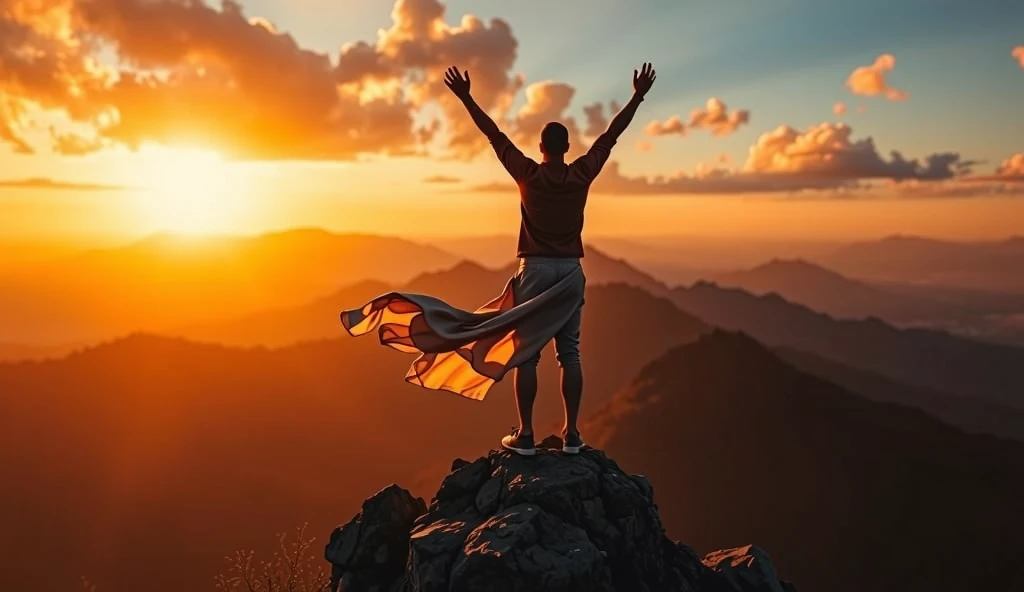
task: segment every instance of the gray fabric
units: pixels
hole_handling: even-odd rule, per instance
[[[343,311],[340,320],[348,333],[356,337],[376,330],[381,344],[401,351],[420,354],[406,375],[406,381],[430,389],[450,391],[472,399],[482,400],[494,384],[513,368],[534,358],[581,309],[585,286],[584,272],[576,259],[572,268],[541,267],[535,281],[530,284],[529,297],[517,302],[514,293],[516,276],[508,281],[500,296],[473,312],[461,310],[433,296],[403,292],[391,292],[375,298],[361,308]],[[539,280],[550,277],[547,269],[556,269],[554,282]]]
[[[581,283],[579,289],[581,294],[585,293],[585,273],[575,274],[581,268],[580,259],[574,259],[537,257],[529,257],[520,260],[520,266],[514,278],[513,290],[515,302],[524,302],[536,296],[567,275],[578,276]],[[579,345],[582,310],[586,297],[581,297],[579,306],[562,327],[557,330],[554,337],[555,343],[556,360],[560,366],[580,364]],[[524,363],[536,365],[540,359],[543,348]]]

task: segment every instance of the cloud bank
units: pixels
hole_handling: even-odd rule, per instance
[[[581,106],[581,115],[572,115],[576,88],[559,80],[528,83],[515,69],[519,43],[507,21],[497,18],[486,21],[469,13],[453,20],[439,0],[395,0],[388,25],[369,38],[347,42],[333,55],[309,49],[265,19],[248,15],[236,0],[222,0],[216,8],[198,0],[0,0],[0,142],[20,154],[48,150],[67,155],[84,155],[114,146],[137,147],[146,143],[200,145],[240,159],[353,159],[362,154],[425,155],[466,160],[487,152],[489,146],[440,79],[446,66],[456,64],[472,73],[474,97],[526,151],[533,147],[545,122],[559,120],[570,130],[571,156],[578,155],[606,126],[619,105],[597,102]],[[987,179],[1005,186],[1021,180],[1021,155],[1010,156],[993,175],[973,176],[973,163],[950,151],[910,159],[897,152],[881,155],[870,137],[856,140],[844,124],[825,123],[799,130],[784,125],[759,136],[744,161],[732,167],[725,161],[657,177],[630,177],[610,162],[594,191],[626,193],[734,193],[821,190],[854,191],[866,182],[893,183],[903,187]],[[716,137],[729,136],[750,123],[750,111],[731,108],[714,96],[702,108],[648,123],[647,136],[684,135],[702,130]],[[855,68],[845,83],[853,94],[903,100],[908,94],[887,83],[896,61],[892,54],[882,54],[870,65]],[[640,151],[651,150],[651,142],[639,141],[633,146]],[[1024,46],[1013,49],[1012,55],[1024,63]],[[845,103],[834,105],[836,115],[847,113]],[[427,182],[449,182],[440,176]]]
[[[40,149],[29,141],[46,112],[60,112],[89,132],[78,134],[51,132],[52,149],[65,154],[83,154],[116,142],[133,148],[145,142],[203,144],[242,158],[281,159],[350,159],[363,152],[397,155],[419,153],[441,127],[437,122],[415,125],[414,117],[427,102],[438,101],[448,115],[459,109],[439,80],[442,67],[455,62],[473,71],[473,94],[485,108],[502,114],[524,82],[511,72],[518,44],[506,22],[497,18],[487,23],[467,14],[457,26],[446,23],[444,6],[435,0],[397,0],[392,13],[392,26],[379,32],[376,42],[347,43],[335,58],[301,47],[293,37],[262,18],[249,18],[235,0],[223,0],[219,9],[194,0],[0,0],[0,139],[25,154]],[[481,149],[481,139],[464,117],[449,117],[447,151],[459,156]]]
[[[609,161],[593,186],[594,193],[626,195],[739,194],[754,194],[818,192],[823,197],[876,197],[881,193],[897,197],[967,197],[997,193],[1004,194],[1024,191],[1016,182],[1024,180],[1024,154],[1015,155],[1003,162],[996,176],[977,176],[972,173],[977,163],[952,152],[938,152],[919,158],[908,158],[896,150],[886,155],[880,153],[871,137],[855,138],[851,127],[842,123],[825,122],[800,130],[784,125],[761,135],[749,149],[746,159],[741,166],[729,168],[729,155],[719,155],[714,164],[700,164],[691,172],[678,171],[669,175],[631,176],[624,174],[618,161]],[[470,188],[476,191],[516,191],[515,185],[504,183],[489,183]],[[1002,184],[981,183],[977,181],[996,181]]]

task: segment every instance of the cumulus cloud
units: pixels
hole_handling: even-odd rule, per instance
[[[570,158],[581,153],[585,148],[580,128],[574,118],[566,115],[575,94],[575,89],[569,84],[547,81],[530,84],[525,91],[526,101],[513,118],[511,134],[512,140],[525,150],[529,146],[539,143],[541,131],[548,122],[557,121],[565,125],[569,132],[570,151],[568,155]]]
[[[586,126],[583,131],[584,136],[594,137],[598,136],[606,130],[610,122],[610,118],[620,110],[620,105],[613,101],[609,104],[608,115],[605,115],[605,105],[599,102],[588,105],[583,107],[584,119]]]
[[[469,14],[453,25],[446,22],[444,5],[436,0],[396,0],[389,27],[379,31],[376,40],[345,43],[336,57],[301,47],[293,37],[264,19],[247,17],[237,0],[222,0],[218,9],[198,0],[0,0],[0,140],[22,152],[36,151],[27,132],[53,112],[66,115],[74,124],[91,126],[98,135],[54,133],[52,146],[59,152],[80,154],[111,141],[134,147],[146,142],[200,144],[243,158],[353,158],[363,151],[384,154],[420,153],[442,127],[438,121],[417,127],[417,115],[428,103],[439,102],[448,124],[448,153],[463,157],[487,146],[441,82],[442,70],[452,62],[473,72],[473,97],[494,115],[504,116],[524,81],[512,72],[518,44],[507,22],[496,18],[487,23]]]
[[[907,158],[897,151],[882,156],[871,137],[855,139],[851,128],[845,124],[826,122],[800,130],[784,125],[761,135],[749,150],[745,161],[733,168],[728,154],[718,154],[713,164],[699,164],[691,171],[678,171],[667,175],[633,176],[624,173],[618,160],[609,161],[592,187],[595,193],[626,195],[741,194],[792,194],[812,192],[819,197],[867,198],[966,197],[985,195],[1017,195],[1024,191],[1024,153],[1012,156],[1003,162],[996,175],[978,176],[972,173],[978,163],[951,152],[934,153],[920,158]],[[506,181],[468,187],[469,191],[516,192],[516,186]]]
[[[853,139],[851,128],[845,124],[825,122],[800,131],[788,126],[781,126],[760,136],[750,149],[745,163],[738,169],[727,169],[728,159],[719,157],[715,165],[699,165],[693,173],[679,172],[670,175],[651,177],[631,177],[623,174],[618,164],[610,162],[594,186],[595,191],[624,194],[681,194],[690,193],[723,194],[794,192],[813,190],[855,190],[873,182],[899,183],[913,181],[924,183],[956,179],[970,173],[974,162],[965,160],[955,153],[934,153],[919,160],[906,158],[895,150],[887,157],[881,156],[872,138]]]
[[[1024,45],[1015,47],[1010,54],[1019,62],[1021,68],[1024,69]]]
[[[888,159],[880,155],[871,136],[856,141],[852,139],[852,130],[847,124],[826,122],[811,127],[802,132],[784,125],[762,135],[749,151],[745,171],[754,172],[799,174],[841,179],[886,178],[895,180],[918,179],[945,179],[969,172],[970,163],[962,160],[957,153],[938,153],[927,156],[923,161],[905,158],[897,151],[892,151]]]
[[[1014,185],[1024,183],[1024,152],[1014,154],[1002,161],[992,174],[984,175],[978,175],[970,177],[966,180],[971,181],[1001,183]]]
[[[837,116],[841,116],[845,114],[847,110],[846,105],[842,102],[836,102],[833,108],[833,113]]]
[[[896,61],[892,54],[880,54],[873,64],[856,68],[849,76],[846,82],[847,88],[856,95],[869,96],[883,96],[889,100],[898,101],[906,100],[908,96],[907,92],[892,87],[888,84],[887,75],[894,69]]]
[[[1006,159],[997,170],[998,175],[1005,178],[1012,178],[1018,180],[1024,180],[1024,152],[1013,155]]]
[[[676,134],[684,136],[692,130],[706,130],[716,136],[726,136],[735,132],[740,127],[749,123],[750,114],[748,110],[734,110],[730,112],[726,104],[718,98],[714,97],[707,100],[705,108],[692,109],[688,120],[684,121],[679,115],[674,115],[663,121],[652,121],[644,128],[647,134],[653,136],[671,135]]]

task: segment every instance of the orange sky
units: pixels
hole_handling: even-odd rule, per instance
[[[536,157],[538,130],[551,119],[569,127],[573,156],[586,148],[629,94],[629,73],[639,59],[596,46],[603,67],[544,59],[552,50],[527,11],[511,6],[501,15],[467,2],[366,2],[330,35],[303,11],[257,0],[227,10],[218,4],[94,0],[85,11],[77,0],[12,0],[0,26],[23,33],[0,38],[0,231],[3,241],[132,238],[158,231],[252,233],[298,226],[388,234],[510,234],[518,227],[515,189],[461,106],[439,80],[450,61],[474,71],[473,94],[526,153]],[[674,234],[847,240],[899,233],[963,239],[998,238],[1020,232],[1024,213],[1024,126],[1013,98],[1024,91],[1017,30],[992,11],[971,11],[960,19],[957,35],[938,34],[941,24],[894,13],[873,40],[845,36],[845,28],[811,39],[795,31],[755,56],[734,40],[759,34],[750,23],[778,18],[769,10],[722,7],[701,9],[699,26],[689,24],[683,56],[677,31],[628,36],[641,57],[655,61],[660,79],[594,187],[587,217],[590,235]],[[631,14],[656,29],[663,23],[693,23],[694,9],[668,4]],[[581,20],[575,42],[586,42],[625,15],[610,11]],[[579,0],[558,8],[576,15]],[[91,185],[128,186],[131,190],[106,190]]]

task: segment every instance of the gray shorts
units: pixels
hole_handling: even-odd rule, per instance
[[[541,293],[566,276],[581,268],[580,259],[569,258],[527,257],[520,260],[520,265],[513,282],[513,295],[515,303],[520,303]],[[580,364],[579,346],[583,301],[581,296],[580,305],[566,323],[556,332],[555,339],[556,360],[560,366]],[[579,294],[584,294],[586,280],[584,274],[580,272]],[[539,351],[534,357],[522,365],[537,365],[540,359]]]

